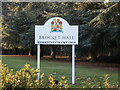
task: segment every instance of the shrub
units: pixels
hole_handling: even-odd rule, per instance
[[[4,90],[5,88],[5,90],[9,88],[9,89],[24,88],[69,88],[69,85],[67,84],[67,80],[65,80],[65,76],[62,76],[60,81],[59,79],[59,83],[58,80],[54,80],[53,75],[51,74],[47,76],[44,75],[44,73],[41,74],[38,81],[37,77],[37,73],[40,72],[37,68],[36,70],[32,68],[31,69],[29,68],[30,66],[29,64],[25,64],[25,66],[21,69],[19,71],[18,70],[14,76],[13,71],[13,69],[9,69],[6,64],[4,65],[2,65],[2,89]],[[105,74],[103,78],[99,77],[98,77],[95,75],[94,79],[93,79],[89,77],[86,78],[84,77],[77,78],[76,80],[80,80],[80,83],[84,83],[82,84],[80,84],[79,88],[118,88],[120,84],[116,83],[112,85],[109,82],[109,75],[107,74]],[[87,84],[84,84],[85,82]]]
[[[48,78],[47,76],[45,81],[44,82],[43,77],[45,80],[44,73],[41,74],[39,78],[40,78],[38,81],[37,77],[37,73],[40,71],[36,69],[35,71],[32,67],[31,69],[29,68],[30,66],[29,64],[25,64],[25,66],[21,69],[19,71],[18,70],[14,76],[13,73],[13,69],[10,69],[10,71],[6,64],[2,66],[2,89],[12,88],[10,89],[19,88],[59,88],[64,87],[62,88],[67,88],[69,87],[67,83],[67,81],[66,81],[64,76],[62,77],[60,82],[57,84],[55,82],[53,78],[53,75],[52,74],[48,75]]]

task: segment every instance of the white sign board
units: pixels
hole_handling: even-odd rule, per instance
[[[35,25],[35,44],[37,44],[37,68],[39,71],[40,67],[40,44],[47,44],[62,45],[72,45],[72,84],[75,84],[75,56],[74,58],[75,52],[75,45],[79,44],[78,43],[78,26],[74,25],[69,25],[67,21],[59,17],[55,17],[50,19],[43,25]],[[38,73],[38,80],[40,76],[40,73]]]
[[[51,44],[66,45],[74,45],[78,44],[78,26],[72,25],[70,26],[67,21],[59,17],[55,17],[50,19],[43,25],[35,25],[35,44]]]

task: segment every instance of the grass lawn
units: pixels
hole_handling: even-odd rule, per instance
[[[69,87],[74,88],[81,87],[88,84],[88,83],[93,81],[94,83],[94,78],[96,77],[97,82],[99,82],[103,83],[104,81],[104,75],[107,74],[108,74],[109,78],[109,83],[114,84],[112,83],[117,83],[118,81],[118,73],[117,71],[107,70],[103,68],[91,68],[93,67],[89,68],[84,66],[76,65],[75,68],[76,84]],[[55,79],[60,80],[61,78],[61,76],[65,76],[68,81],[68,83],[71,83],[72,72],[71,65],[72,65],[71,63],[61,62],[56,62],[51,60],[49,61],[43,61],[42,59],[41,64],[41,71],[43,74],[44,72],[46,76],[50,73],[54,75],[55,77]],[[18,70],[24,66],[24,64],[30,64],[32,68],[36,68],[37,61],[33,59],[29,58],[14,56],[3,56],[2,58],[2,62],[3,64],[7,64],[10,69],[14,69],[14,73]]]

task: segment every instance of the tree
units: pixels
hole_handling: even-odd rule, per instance
[[[20,18],[22,17],[19,17],[18,13],[20,14],[19,12],[23,11],[28,8],[28,5],[29,7],[30,3],[17,3],[11,2],[13,3],[3,3],[3,10],[2,8],[3,12],[3,25],[2,36],[3,34],[2,43],[2,47],[5,49],[13,49],[13,50],[15,49],[17,55],[17,50],[18,48],[22,48],[20,37],[20,35],[24,30],[28,28],[29,27],[24,27],[26,26],[24,25],[29,23],[24,23],[24,20],[23,19],[25,19],[25,17],[22,19]]]
[[[120,41],[117,39],[119,38],[118,34],[120,26],[118,25],[120,25],[119,20],[120,20],[120,16],[119,15],[120,11],[118,7],[120,6],[119,3],[116,3],[111,6],[107,8],[101,13],[89,22],[89,27],[92,27],[93,29],[91,33],[92,33],[89,38],[89,43],[84,45],[89,45],[90,43],[90,48],[91,48],[90,50],[92,58],[93,61],[97,59],[96,58],[100,56],[104,56],[107,55],[108,57],[108,54],[111,50],[112,48],[116,47],[118,48],[117,53],[120,52],[118,51],[119,49],[119,43]],[[115,54],[117,55],[119,54]]]
[[[31,55],[31,52],[36,49],[36,47],[34,43],[34,26],[37,25],[42,25],[49,19],[55,16],[61,17],[67,20],[70,25],[74,24],[79,25],[79,44],[76,48],[76,52],[78,57],[80,57],[91,56],[93,60],[97,60],[95,59],[100,56],[108,55],[108,53],[114,51],[114,47],[115,48],[119,49],[115,52],[118,53],[119,51],[120,42],[119,40],[120,24],[119,19],[120,21],[120,12],[119,8],[120,4],[118,3],[106,3],[108,4],[93,2],[86,3],[78,2],[58,2],[52,3],[48,2],[44,3],[39,2],[35,3],[31,2],[33,3],[4,3],[3,6],[3,33],[3,48],[12,49],[16,49],[20,48],[25,50],[29,50],[29,55]],[[51,50],[51,54],[55,59],[55,52],[59,52],[56,47],[60,49],[62,47],[63,48],[63,52],[67,52],[71,57],[70,49],[71,51],[71,46],[49,46]],[[45,51],[48,46],[42,46],[42,50]]]
[[[98,35],[98,38],[101,33],[103,37],[104,34],[106,37],[104,37],[104,41],[103,39],[101,43],[103,43],[104,47],[110,47],[108,48],[118,47],[119,50],[119,46],[120,42],[119,44],[120,41],[118,40],[119,36],[119,33],[118,33],[120,30],[119,31],[120,25],[120,20],[119,22],[120,18],[120,8],[119,10],[120,3],[116,3],[114,4],[108,8],[103,12],[97,16],[97,17],[92,20],[91,21],[89,24],[94,27],[95,27],[101,31],[102,33],[97,32],[96,34]]]
[[[78,57],[80,57],[87,56],[90,52],[90,47],[92,46],[91,39],[92,33],[91,33],[94,28],[89,25],[89,22],[94,18],[100,13],[101,13],[101,7],[102,9],[104,5],[101,3],[74,3],[74,4],[73,6],[73,2],[72,5],[66,9],[65,7],[65,9],[67,12],[66,16],[65,14],[64,17],[70,24],[74,24],[79,25],[79,44],[76,48],[76,52]],[[63,48],[66,50],[65,48],[67,47]],[[69,49],[71,49],[70,47]],[[68,48],[67,49],[68,51]]]

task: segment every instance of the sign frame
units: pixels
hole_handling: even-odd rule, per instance
[[[69,23],[65,20],[59,17],[55,17],[50,19],[43,25],[35,25],[35,44],[45,44],[54,45],[52,44],[57,45],[78,45],[78,26],[76,25],[69,25]],[[60,22],[57,22],[58,21]]]
[[[72,84],[75,84],[75,45],[78,45],[78,26],[76,25],[72,25],[70,26],[67,21],[59,17],[54,17],[50,19],[43,25],[35,25],[35,44],[37,44],[37,67],[38,71],[39,71],[40,71],[40,44],[41,45],[47,44],[52,45],[72,45]],[[45,30],[47,29],[48,31],[48,27],[50,30],[50,24],[49,26],[50,22],[53,23],[50,21],[55,19],[60,20],[59,22],[62,21],[63,25],[63,31],[57,31],[59,32],[54,31],[54,30],[49,33],[54,33],[52,34],[51,35],[51,37],[48,37],[44,38],[46,37],[41,38],[44,40],[43,41],[41,40],[43,42],[45,40],[46,40],[46,41],[47,42],[47,40],[47,39],[48,39],[53,42],[57,41],[57,42],[61,40],[63,41],[63,43],[41,43],[37,43],[39,42],[37,41],[42,37],[39,36],[39,39],[38,39],[38,37],[39,33],[41,36],[42,34],[40,34],[40,31],[41,30]],[[64,35],[68,35],[69,38],[66,38],[68,42],[68,40],[71,42],[76,42],[74,43],[68,43],[70,42],[66,43],[65,40],[62,40],[63,39],[63,35],[61,38],[58,39],[60,40],[54,39],[52,39],[52,36],[61,34],[60,35],[64,34],[63,33],[64,31],[65,33]],[[40,76],[40,73],[41,72],[38,72],[38,80]],[[66,34],[67,30],[70,31],[68,34]],[[72,35],[73,35],[73,38],[69,36]],[[72,32],[77,31],[74,33]],[[45,32],[43,31],[42,31],[43,33]],[[49,34],[45,35],[47,36]]]

